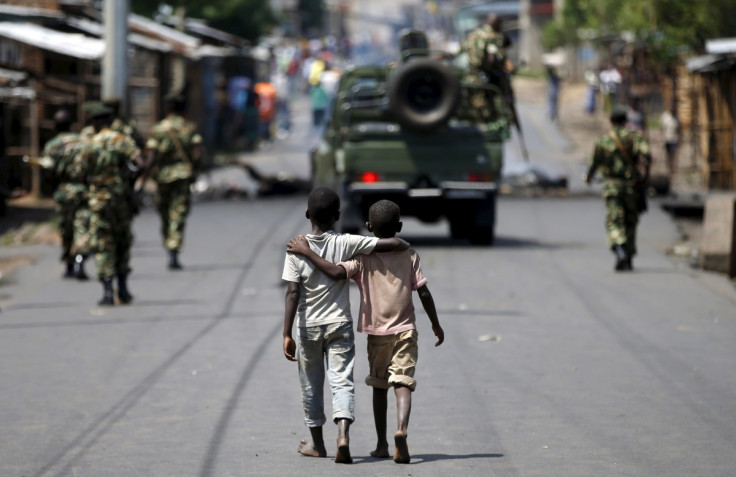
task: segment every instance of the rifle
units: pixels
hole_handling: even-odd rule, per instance
[[[504,73],[499,76],[499,84],[505,101],[511,113],[512,121],[519,134],[520,145],[523,157],[526,162],[529,162],[528,152],[526,146],[522,128],[520,123],[513,96],[513,92],[507,75]]]
[[[495,72],[493,75],[494,80],[491,80],[491,75],[485,72],[480,72],[482,82],[489,84],[496,84],[501,92],[504,102],[511,114],[511,119],[519,134],[520,144],[522,155],[525,161],[528,162],[529,160],[528,152],[526,146],[522,128],[520,123],[513,96],[513,92],[507,74],[504,72]]]

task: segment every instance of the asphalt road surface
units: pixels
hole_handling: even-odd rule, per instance
[[[309,232],[305,195],[259,199],[196,202],[188,227],[181,272],[169,272],[158,236],[158,217],[148,208],[136,219],[131,290],[136,297],[132,305],[101,309],[94,305],[102,293],[98,282],[61,281],[56,246],[37,246],[1,251],[32,256],[35,263],[16,272],[4,289],[0,321],[0,476],[281,476],[285,475],[582,477],[599,476],[732,476],[736,467],[736,290],[724,276],[693,270],[663,253],[678,237],[674,224],[655,205],[643,218],[634,273],[613,273],[613,257],[605,246],[602,200],[594,196],[500,198],[496,246],[478,247],[448,239],[447,224],[425,225],[407,219],[402,235],[417,249],[447,337],[437,349],[427,318],[416,299],[420,352],[409,436],[412,464],[399,465],[367,456],[375,444],[370,389],[362,383],[367,371],[364,336],[356,336],[356,421],[351,430],[351,448],[355,463],[349,466],[296,454],[297,442],[309,434],[303,424],[296,367],[282,356],[281,337],[285,289],[280,279],[286,242],[294,235]],[[260,163],[302,160],[304,131],[254,158]],[[325,427],[329,458],[334,456],[335,426]],[[389,399],[389,429],[394,425],[395,404]],[[357,291],[352,289],[353,309],[357,314]]]

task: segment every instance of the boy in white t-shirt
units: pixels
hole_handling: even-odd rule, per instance
[[[398,463],[410,463],[407,441],[407,431],[411,405],[411,395],[416,386],[414,375],[418,351],[417,334],[411,291],[416,290],[431,322],[433,331],[438,340],[434,346],[438,346],[444,341],[444,332],[439,323],[433,299],[420,268],[419,257],[413,249],[366,255],[358,255],[352,259],[335,264],[314,253],[302,235],[290,241],[288,250],[305,256],[318,268],[338,283],[349,276],[355,280],[361,290],[361,303],[358,331],[368,334],[368,354],[370,373],[365,383],[373,387],[373,407],[377,436],[376,449],[369,454],[374,457],[387,458],[389,454],[386,433],[387,391],[392,385],[396,396],[398,428],[394,435],[395,446],[394,461]],[[400,211],[396,204],[387,200],[381,200],[370,207],[367,228],[380,238],[394,237],[401,230]]]
[[[327,277],[302,256],[287,252],[281,279],[288,282],[285,300],[283,339],[283,353],[288,360],[297,361],[305,419],[311,435],[311,442],[302,440],[297,451],[306,456],[323,457],[327,455],[321,428],[326,421],[323,395],[325,371],[333,394],[333,420],[338,426],[336,463],[352,463],[349,447],[349,427],[354,419],[354,385],[353,374],[355,353],[348,285],[347,281],[335,281]],[[340,199],[332,189],[318,188],[310,193],[306,215],[312,225],[312,233],[303,238],[305,246],[313,248],[315,254],[333,262],[345,261],[357,254],[404,249],[410,247],[406,242],[395,237],[383,239],[336,233],[331,229],[339,218]],[[292,336],[292,329],[296,317],[298,332],[296,342]]]

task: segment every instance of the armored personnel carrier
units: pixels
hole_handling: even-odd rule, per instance
[[[428,49],[428,44],[422,32],[410,31],[402,35],[400,41],[401,59],[396,64],[352,67],[345,72],[340,81],[321,140],[311,155],[313,185],[333,188],[341,196],[342,210],[338,228],[344,232],[357,232],[366,222],[369,207],[378,200],[389,199],[400,205],[402,215],[415,217],[424,222],[436,222],[444,218],[448,220],[453,238],[465,238],[476,244],[491,244],[494,239],[496,212],[497,183],[503,163],[503,144],[510,136],[510,115],[498,89],[492,85],[480,83],[467,76],[464,69],[454,66],[450,55]]]

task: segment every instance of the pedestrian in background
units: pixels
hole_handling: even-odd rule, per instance
[[[585,111],[592,116],[596,110],[596,98],[599,87],[599,79],[597,74],[591,70],[587,70],[585,73],[585,81],[586,85],[585,94]]]
[[[589,168],[583,179],[590,185],[596,172],[600,170],[603,176],[603,195],[606,205],[606,219],[607,241],[616,258],[614,269],[618,271],[629,271],[633,269],[632,261],[637,251],[636,242],[636,231],[640,213],[645,210],[643,201],[645,196],[651,158],[649,147],[640,132],[630,130],[625,127],[627,115],[626,109],[617,106],[610,115],[612,129],[597,141]]]
[[[646,115],[642,107],[640,97],[634,96],[630,100],[626,116],[626,125],[627,129],[641,133],[644,138],[647,139]]]
[[[89,195],[91,247],[94,252],[98,275],[103,287],[103,295],[98,304],[102,306],[110,306],[115,304],[115,295],[113,287],[113,280],[116,276],[118,280],[117,299],[124,305],[134,300],[128,289],[127,280],[130,271],[130,251],[133,243],[132,222],[134,216],[133,199],[133,184],[137,176],[136,171],[143,166],[141,151],[130,136],[112,130],[113,111],[101,105],[89,113],[96,133],[83,147],[81,153],[89,186]]]
[[[259,122],[258,131],[259,140],[267,143],[271,141],[271,130],[273,121],[276,115],[277,92],[275,86],[269,82],[259,82],[254,85],[254,92],[256,95],[256,103],[258,110]]]
[[[174,92],[165,98],[166,117],[152,127],[146,146],[146,170],[143,176],[143,182],[149,176],[153,177],[157,187],[155,202],[161,221],[161,232],[163,245],[168,253],[168,270],[179,270],[183,268],[179,261],[179,255],[182,248],[186,220],[191,208],[191,184],[195,181],[201,165],[201,147],[202,139],[193,123],[185,119],[186,103],[182,95]]]
[[[676,107],[673,105],[670,109],[663,112],[661,116],[661,123],[663,131],[665,150],[670,177],[673,177],[677,169],[677,156],[680,139],[680,124],[676,114]]]
[[[555,67],[549,64],[546,68],[548,81],[548,98],[549,104],[548,109],[549,119],[554,122],[558,120],[558,102],[560,87],[560,78]]]
[[[330,97],[321,81],[311,87],[309,93],[312,111],[312,121],[313,127],[318,128],[323,124],[330,101]]]
[[[357,328],[359,332],[368,334],[368,350],[369,374],[364,381],[373,388],[373,409],[377,438],[376,449],[370,452],[371,457],[386,458],[390,457],[387,438],[387,391],[393,386],[396,399],[398,429],[394,434],[395,448],[393,458],[396,463],[408,464],[410,460],[407,437],[412,397],[416,387],[415,372],[418,355],[418,335],[411,292],[416,291],[431,322],[438,346],[444,341],[444,332],[439,322],[433,298],[426,284],[427,280],[422,273],[418,254],[412,249],[366,255],[358,255],[347,261],[334,264],[317,255],[307,244],[305,237],[301,236],[291,240],[288,250],[305,256],[321,271],[334,280],[354,279],[360,288],[361,294],[360,316]],[[367,227],[377,238],[392,238],[401,230],[400,209],[393,201],[381,200],[370,206]]]

